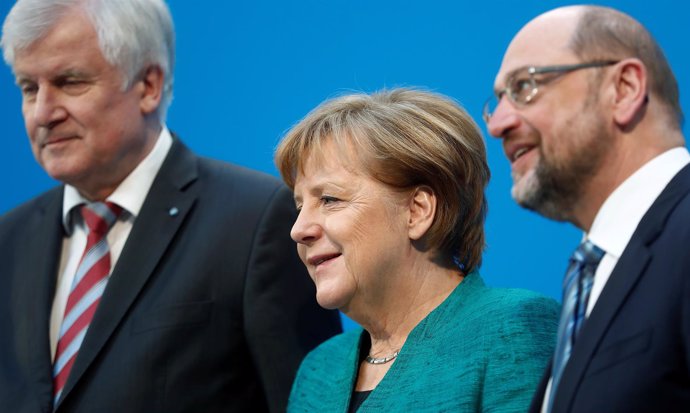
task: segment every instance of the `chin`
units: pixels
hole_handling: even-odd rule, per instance
[[[521,177],[514,177],[514,183],[510,193],[512,197],[520,206],[527,207],[531,204],[531,200],[536,197],[536,195],[539,191],[539,181],[534,172],[534,170],[530,170]]]
[[[316,297],[317,302],[322,308],[330,310],[337,310],[343,307],[342,306],[336,301],[329,298],[321,298],[317,293],[317,299]]]
[[[349,300],[341,293],[336,292],[332,291],[320,291],[317,286],[316,300],[318,304],[323,308],[331,310],[340,309],[344,308]]]
[[[561,222],[566,221],[571,221],[571,211],[569,207],[575,202],[567,197],[559,196],[558,192],[542,182],[535,173],[530,173],[515,183],[512,189],[511,194],[514,200],[522,207],[537,213],[546,218]]]
[[[71,184],[72,181],[79,177],[88,175],[84,166],[85,162],[77,159],[72,159],[64,157],[45,156],[39,159],[38,163],[46,172],[53,179]]]

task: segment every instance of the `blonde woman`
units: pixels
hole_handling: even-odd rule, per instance
[[[290,233],[317,289],[317,301],[325,308],[340,310],[364,327],[332,338],[310,353],[300,367],[290,398],[289,412],[400,412],[479,411],[524,412],[554,346],[559,306],[555,301],[524,290],[493,289],[485,286],[478,272],[484,246],[485,190],[489,176],[483,139],[475,123],[456,103],[442,96],[422,91],[399,89],[371,94],[348,95],[323,103],[291,130],[277,148],[276,161],[285,183],[293,190],[299,215]]]

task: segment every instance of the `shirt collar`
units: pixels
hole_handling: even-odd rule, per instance
[[[598,212],[589,233],[583,237],[590,239],[593,243],[618,259],[622,254],[642,218],[670,181],[686,164],[690,163],[690,152],[684,147],[669,150],[652,159],[630,176],[610,194]]]
[[[107,199],[123,208],[129,215],[136,217],[139,213],[148,192],[169,151],[173,141],[170,132],[164,125],[152,150],[120,184]],[[75,206],[90,202],[82,196],[76,188],[70,185],[65,185],[63,196],[63,225],[68,235],[72,232],[73,224],[71,211]]]

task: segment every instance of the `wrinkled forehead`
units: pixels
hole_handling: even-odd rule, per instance
[[[529,66],[541,66],[565,64],[577,62],[577,58],[569,47],[569,43],[576,26],[579,13],[575,7],[551,11],[539,16],[523,27],[512,40],[504,55],[500,69],[496,76],[494,84],[497,89],[502,88],[506,79],[517,70]]]

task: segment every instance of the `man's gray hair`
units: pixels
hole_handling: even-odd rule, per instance
[[[612,8],[597,6],[585,6],[579,20],[570,42],[570,49],[583,60],[606,60],[614,58],[622,59],[634,56],[643,62],[649,73],[649,91],[659,99],[666,108],[672,120],[680,130],[684,119],[679,100],[679,92],[676,79],[662,50],[648,30],[641,24],[630,16]]]
[[[0,43],[5,61],[13,68],[16,53],[30,46],[48,33],[64,16],[81,12],[90,20],[98,36],[100,49],[106,61],[119,69],[125,78],[123,89],[130,87],[143,73],[149,66],[159,66],[164,76],[164,86],[161,103],[157,112],[162,123],[165,119],[167,110],[172,100],[174,57],[174,30],[171,14],[164,0],[18,0],[4,21]]]

